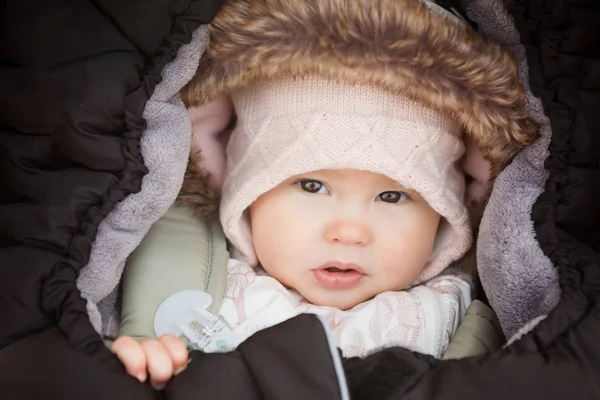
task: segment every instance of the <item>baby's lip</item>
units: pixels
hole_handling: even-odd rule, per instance
[[[344,263],[336,261],[332,261],[324,264],[320,267],[312,271],[314,277],[319,284],[327,289],[338,290],[342,290],[349,289],[359,284],[366,275],[358,265],[351,263]]]
[[[344,263],[337,261],[331,261],[324,264],[318,268],[316,269],[321,269],[336,268],[343,271],[348,271],[353,270],[361,274],[366,275],[362,268],[358,265],[353,263]]]

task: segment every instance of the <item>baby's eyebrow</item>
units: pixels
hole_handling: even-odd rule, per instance
[[[396,182],[391,185],[393,189],[391,190],[394,190],[406,192],[412,192],[413,190],[402,185],[401,183]]]

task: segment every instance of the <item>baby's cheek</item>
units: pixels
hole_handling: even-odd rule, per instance
[[[409,240],[402,245],[389,248],[385,251],[379,262],[384,266],[382,277],[384,280],[382,283],[387,286],[385,290],[402,290],[416,281],[426,266],[430,253],[427,246],[422,243],[415,243]]]
[[[296,284],[294,279],[293,268],[290,257],[288,257],[288,252],[280,247],[276,246],[268,246],[262,250],[264,250],[259,256],[259,261],[263,269],[271,276],[287,287],[295,288]]]

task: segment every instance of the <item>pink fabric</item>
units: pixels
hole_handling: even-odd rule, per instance
[[[470,139],[465,139],[466,149],[466,153],[462,163],[462,167],[465,172],[473,178],[473,181],[468,185],[466,195],[466,201],[467,205],[471,204],[476,201],[482,198],[486,193],[490,175],[490,164],[482,156],[474,141]]]
[[[323,169],[352,169],[369,171],[385,175],[411,189],[418,191],[447,222],[441,225],[431,259],[416,283],[435,277],[452,262],[460,258],[471,247],[472,237],[467,210],[464,203],[465,187],[464,175],[458,163],[464,152],[460,125],[445,115],[406,98],[372,86],[338,83],[317,77],[264,82],[242,89],[232,95],[238,121],[227,148],[227,168],[221,203],[221,221],[226,235],[235,248],[234,256],[252,265],[258,265],[252,244],[250,226],[245,211],[258,197],[291,176]]]
[[[210,173],[210,180],[211,188],[220,194],[224,179],[226,162],[225,161],[225,149],[223,136],[227,134],[226,129],[233,115],[233,106],[229,99],[222,97],[202,107],[189,108],[188,111],[192,124],[192,142],[191,147],[193,152],[200,150],[201,154],[202,165],[198,165],[199,168],[206,170]]]
[[[329,324],[335,345],[341,349],[345,357],[363,357],[380,348],[399,346],[440,358],[459,325],[472,298],[470,280],[453,275],[444,275],[434,278],[425,284],[403,291],[387,291],[344,312],[336,308],[310,304],[297,293],[287,289],[275,279],[269,276],[261,269],[256,269],[242,262],[231,259],[228,266],[228,278],[224,298],[219,313],[244,340],[260,330],[284,321],[301,313],[320,314]]]

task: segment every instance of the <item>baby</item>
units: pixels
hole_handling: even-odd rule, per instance
[[[243,338],[302,312],[320,313],[329,321],[336,343],[346,356],[361,356],[383,346],[400,345],[440,357],[471,299],[470,281],[464,277],[448,275],[434,278],[469,249],[472,240],[467,209],[464,203],[465,180],[459,164],[464,152],[460,126],[452,118],[412,100],[370,85],[351,84],[313,76],[262,81],[231,94],[238,121],[227,149],[227,168],[221,204],[221,223],[234,249],[228,268],[228,284],[220,313]],[[144,381],[147,369],[157,388],[187,364],[185,345],[175,337],[169,335],[139,343],[128,337],[119,338],[112,347],[131,374]]]
[[[232,250],[224,299],[219,313],[243,339],[259,330],[308,311],[325,317],[335,342],[345,356],[364,356],[382,347],[399,346],[440,357],[471,300],[471,279],[462,273],[444,271],[467,253],[473,242],[469,210],[489,190],[487,184],[530,137],[533,130],[522,104],[523,95],[514,63],[503,50],[478,38],[462,21],[428,0],[333,0],[314,2],[261,0],[228,2],[210,25],[210,46],[202,57],[198,72],[182,94],[194,122],[193,155],[202,154],[203,161],[195,160],[198,167],[210,171],[214,188],[222,191],[219,217]],[[119,337],[111,346],[130,374],[159,388],[187,365],[186,347],[177,337],[168,335],[138,343],[130,337]],[[464,131],[478,146],[495,165],[472,168],[482,159],[465,152]],[[225,149],[219,150],[218,132],[227,124],[233,111],[238,119]],[[477,196],[466,190],[462,161],[479,185]],[[221,117],[210,120],[202,110]]]

